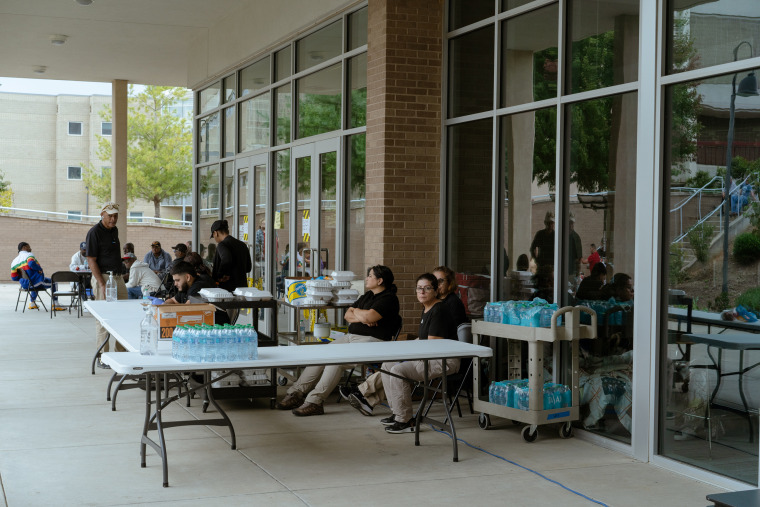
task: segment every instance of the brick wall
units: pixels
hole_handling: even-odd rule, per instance
[[[439,0],[382,0],[369,2],[368,27],[367,172],[365,261],[367,265],[384,264],[393,270],[399,290],[403,317],[409,331],[417,327],[410,324],[418,316],[420,309],[413,291],[414,281],[418,275],[435,267],[439,258],[438,244],[440,199],[441,77],[443,1]]]
[[[72,256],[78,249],[79,243],[85,239],[87,232],[94,224],[73,222],[12,217],[0,215],[0,229],[3,233],[4,240],[0,245],[0,259],[4,260],[6,268],[0,272],[0,281],[10,281],[10,262],[18,255],[17,246],[19,242],[26,241],[32,246],[32,250],[48,277],[56,271],[67,270]],[[141,259],[150,249],[150,244],[155,240],[160,241],[163,248],[173,255],[170,248],[180,242],[184,243],[192,238],[190,227],[139,225],[127,226],[127,240],[135,245],[136,256]],[[121,244],[125,244],[122,224],[120,228]]]

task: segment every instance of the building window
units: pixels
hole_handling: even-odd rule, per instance
[[[81,221],[82,217],[82,213],[83,212],[74,210],[76,211],[69,210],[68,212],[67,210],[67,218],[68,220],[72,220]]]
[[[143,212],[138,212],[130,211],[129,214],[129,220],[127,221],[134,223],[142,223],[143,221]]]
[[[67,179],[70,180],[82,180],[82,168],[78,166],[68,166],[67,171]]]
[[[111,136],[112,134],[112,122],[101,122],[101,135],[106,136]]]
[[[82,122],[68,122],[68,135],[77,136],[82,136],[83,126]]]

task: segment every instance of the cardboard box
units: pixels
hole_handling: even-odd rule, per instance
[[[214,325],[214,319],[215,307],[210,304],[170,304],[166,305],[160,305],[155,307],[156,317],[160,330],[160,340],[171,340],[174,328],[179,325],[197,325],[205,323],[210,325]]]

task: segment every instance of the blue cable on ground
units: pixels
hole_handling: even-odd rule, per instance
[[[460,438],[457,438],[457,441],[461,442],[469,447],[487,454],[530,472],[552,483],[553,483],[570,492],[594,503],[605,507],[609,507],[607,504],[589,497],[568,487],[557,481],[549,478],[539,472],[536,471],[529,468],[479,447],[475,446]],[[436,428],[430,425],[430,428],[439,433],[444,434],[452,438],[451,434],[445,431]]]

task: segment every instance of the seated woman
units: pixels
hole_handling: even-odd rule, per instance
[[[611,404],[620,423],[630,434],[631,428],[632,386],[632,350],[622,354],[600,358],[584,358],[581,362],[581,372],[579,382],[581,407],[587,407],[589,412],[582,422],[585,429],[597,429],[599,421],[605,416],[606,407]]]
[[[464,305],[456,292],[458,285],[456,281],[455,272],[446,266],[439,266],[433,269],[433,274],[436,278],[438,283],[438,287],[437,291],[438,297],[444,305],[452,319],[455,330],[462,324],[469,322]]]
[[[365,415],[371,415],[373,407],[387,397],[393,415],[380,421],[389,433],[405,433],[414,431],[414,421],[411,394],[411,383],[407,380],[418,381],[424,380],[424,361],[407,361],[405,362],[387,362],[382,364],[381,368],[403,378],[394,377],[385,373],[372,375],[347,397],[352,405]],[[438,281],[432,273],[426,273],[417,278],[416,291],[417,298],[423,307],[418,333],[419,339],[457,339],[456,329],[445,306],[437,297]],[[428,378],[433,379],[441,376],[443,371],[442,361],[429,361]],[[446,364],[446,374],[456,373],[459,368],[459,359],[447,359]]]

